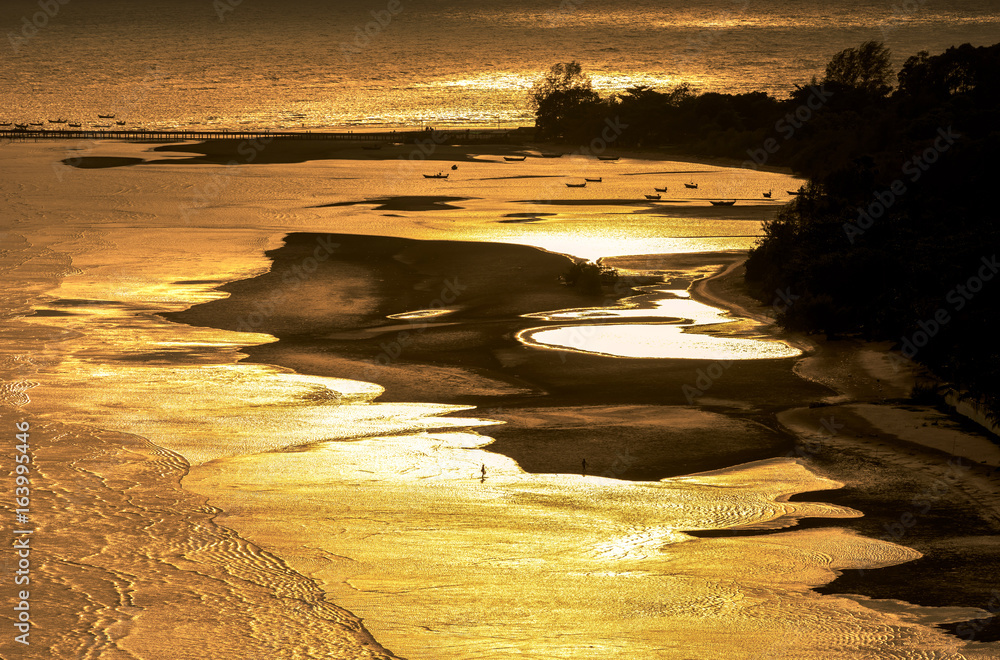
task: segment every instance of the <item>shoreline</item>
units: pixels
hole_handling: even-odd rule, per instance
[[[168,158],[152,160],[105,157],[77,157],[63,161],[72,167],[96,169],[154,164],[286,164],[330,160],[389,160],[474,162],[477,154],[496,156],[506,155],[545,159],[540,154],[558,153],[562,156],[596,156],[583,147],[550,143],[539,143],[525,138],[516,131],[482,132],[511,138],[507,141],[490,139],[464,141],[452,139],[465,131],[428,131],[425,137],[407,141],[385,141],[373,149],[371,139],[311,139],[307,137],[285,138],[278,136],[267,138],[214,137],[207,139],[105,139],[110,144],[148,144],[150,154],[191,154],[187,159]],[[617,157],[652,162],[678,162],[715,167],[739,169],[748,168],[747,161],[719,156],[701,156],[675,150],[669,146],[657,149],[627,148],[607,150]],[[750,170],[795,175],[790,167],[754,164]]]
[[[864,511],[864,518],[839,523],[864,535],[910,546],[925,555],[914,562],[872,571],[844,570],[839,578],[816,590],[824,594],[855,594],[872,599],[896,599],[924,606],[975,606],[993,613],[994,618],[945,626],[956,635],[982,642],[1000,641],[999,605],[996,586],[979,579],[981,574],[1000,574],[1000,444],[988,431],[952,410],[912,403],[910,393],[920,367],[911,363],[907,372],[890,355],[891,342],[873,344],[856,340],[830,340],[791,332],[790,336],[810,349],[796,364],[796,371],[804,380],[830,387],[836,394],[812,406],[786,409],[775,416],[779,424],[798,439],[794,455],[824,476],[845,483],[845,488],[825,494],[826,501]],[[743,287],[739,263],[699,282],[693,289],[707,300],[767,322],[769,308],[749,296]]]
[[[819,474],[846,486],[823,494],[823,501],[864,512],[865,517],[836,523],[871,538],[895,541],[926,556],[895,568],[839,572],[841,576],[815,591],[822,594],[898,600],[918,605],[987,607],[990,595],[972,574],[956,594],[954,574],[943,580],[937,570],[966,570],[985,565],[983,544],[964,554],[949,519],[975,520],[978,533],[987,531],[965,484],[938,499],[948,504],[947,514],[923,517],[918,531],[887,538],[881,528],[898,520],[913,489],[927,489],[941,475],[940,452],[912,453],[900,464],[907,440],[894,441],[848,408],[858,402],[882,404],[887,394],[899,398],[907,393],[903,382],[881,384],[877,364],[866,351],[859,360],[871,370],[864,382],[853,381],[855,399],[836,388],[844,374],[809,379],[803,363],[822,373],[833,343],[796,338],[808,350],[800,357],[735,364],[696,405],[684,406],[680,394],[696,369],[709,369],[711,361],[621,359],[528,348],[511,342],[514,327],[501,320],[513,313],[603,305],[636,292],[634,281],[611,297],[586,298],[555,284],[554,277],[569,259],[527,246],[334,235],[339,244],[354,246],[344,258],[355,266],[362,255],[382,283],[376,304],[361,319],[348,311],[331,318],[331,309],[315,309],[294,319],[278,319],[258,330],[279,337],[277,342],[244,350],[251,362],[277,365],[310,375],[366,378],[388,387],[379,401],[429,401],[478,406],[460,416],[485,417],[505,424],[489,427],[489,451],[515,460],[526,473],[578,473],[581,450],[594,474],[625,480],[654,480],[709,471],[782,455],[797,459]],[[739,290],[742,252],[612,257],[607,263],[632,266],[654,263],[666,282],[684,284],[691,295],[767,323],[767,311]],[[301,259],[300,247],[312,247],[316,234],[291,234],[283,247],[269,253],[273,266],[266,275],[224,285],[231,296],[169,316],[173,320],[218,328],[219,319],[233,318],[268,291],[268,280],[279,280],[284,267]],[[412,288],[408,278],[434,283],[436,268],[476,285],[441,322],[386,326],[385,317],[428,305],[398,296]],[[416,338],[381,371],[351,372],[349,368],[387,340],[415,330]],[[521,258],[538,259],[535,274],[504,278],[482,263],[502,263],[518,271]],[[317,275],[321,290],[327,281],[345,285],[341,266]],[[939,560],[932,542],[953,541],[950,560]],[[742,446],[711,446],[712,438],[729,435],[741,439]],[[823,438],[824,424],[831,422],[848,430]],[[830,526],[822,518],[806,520],[798,529]],[[511,283],[521,282],[524,292],[496,301],[498,293],[512,294]],[[979,625],[975,632],[982,641],[994,639],[988,626]],[[752,401],[737,401],[752,388],[765,391]],[[705,535],[740,536],[760,533],[733,530]],[[452,396],[430,382],[444,379],[453,389]],[[674,442],[665,447],[660,438],[668,427]],[[888,481],[900,485],[895,500],[885,486]],[[960,635],[974,625],[967,622],[951,626]],[[913,577],[913,566],[928,568],[930,573]],[[932,475],[914,474],[914,465],[934,471]],[[781,331],[771,324],[766,331],[776,338]],[[784,389],[778,387],[779,377],[789,379]],[[379,260],[392,257],[392,268]],[[559,286],[538,299],[539,292]],[[1000,569],[1000,544],[995,559]]]

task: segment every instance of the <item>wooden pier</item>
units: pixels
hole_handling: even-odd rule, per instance
[[[59,139],[89,141],[102,140],[161,142],[220,140],[262,141],[279,140],[325,140],[345,142],[376,143],[413,143],[419,140],[432,139],[436,142],[451,141],[491,142],[504,141],[510,130],[421,130],[366,132],[314,132],[201,130],[85,129],[62,128],[54,129],[9,129],[5,127],[0,130],[0,139],[20,141]]]

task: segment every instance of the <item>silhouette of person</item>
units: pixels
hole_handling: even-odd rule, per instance
[[[586,476],[586,472],[587,464],[586,458],[582,459],[582,476]]]
[[[482,464],[481,473],[481,481],[485,481],[486,471],[485,464]]]

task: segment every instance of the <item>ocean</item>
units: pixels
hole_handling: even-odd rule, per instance
[[[513,126],[533,123],[525,93],[550,65],[577,59],[601,92],[611,94],[639,84],[664,89],[686,82],[702,91],[743,92],[762,90],[780,97],[824,72],[825,63],[838,51],[870,39],[884,40],[894,53],[896,65],[922,49],[934,53],[957,44],[989,45],[1000,40],[1000,10],[992,0],[922,0],[873,2],[862,0],[691,0],[684,2],[585,0],[347,0],[339,2],[304,0],[293,5],[266,0],[144,0],[76,0],[52,3],[48,14],[30,0],[12,0],[0,6],[0,29],[6,35],[0,53],[0,120],[21,122],[63,118],[87,124],[100,124],[97,114],[115,114],[134,128],[271,128],[311,130],[417,126]]]

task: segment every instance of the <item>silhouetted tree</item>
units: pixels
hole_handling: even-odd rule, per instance
[[[574,61],[569,63],[560,63],[552,66],[547,74],[535,83],[529,95],[531,103],[535,110],[537,136],[541,139],[564,137],[568,133],[589,135],[590,124],[598,122],[599,107],[602,102],[600,96],[592,88],[592,81],[582,70],[581,64]]]
[[[892,88],[890,83],[893,75],[891,64],[891,53],[882,42],[872,40],[863,43],[857,48],[848,48],[836,54],[826,66],[824,83],[853,88],[878,97],[885,96]]]

